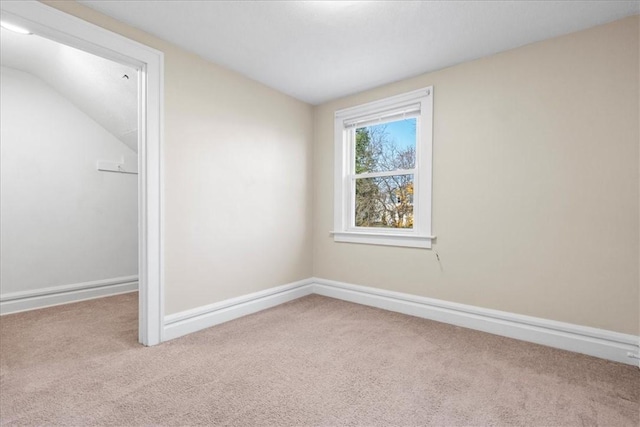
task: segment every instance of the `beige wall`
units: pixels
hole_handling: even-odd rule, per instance
[[[165,171],[165,313],[169,314],[310,277],[312,273],[311,246],[311,199],[312,107],[182,50],[172,45],[73,2],[45,2],[54,7],[164,52],[165,58],[165,132],[164,149]]]
[[[165,52],[166,310],[168,314],[308,277],[315,276],[623,332],[637,334],[639,323],[639,142],[639,19],[634,17],[396,83],[313,108],[73,2],[47,2],[55,7]],[[439,237],[432,250],[337,244],[331,239],[333,199],[333,111],[428,85],[435,85],[433,230]]]
[[[315,109],[314,198],[314,276],[638,335],[639,251],[638,167],[639,149],[639,20],[637,16],[581,32],[519,48],[512,51],[424,75],[319,106]],[[431,250],[335,243],[329,235],[333,217],[333,111],[434,84],[434,165],[433,232],[439,237]],[[441,267],[436,260],[436,250],[441,259]]]

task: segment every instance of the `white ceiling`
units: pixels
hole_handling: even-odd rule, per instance
[[[510,49],[537,41],[576,31],[639,13],[639,1],[374,1],[370,2],[342,1],[106,1],[79,0],[85,5],[175,44],[204,58],[229,68],[306,102],[316,104],[381,85]]]
[[[42,80],[137,153],[137,73],[134,69],[36,35],[23,35],[1,28],[0,33],[0,65],[32,74]],[[130,79],[123,78],[126,73]]]

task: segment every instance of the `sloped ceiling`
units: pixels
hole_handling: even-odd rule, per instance
[[[0,62],[2,66],[13,68],[29,73],[41,79],[130,148],[137,153],[137,71],[129,67],[35,35],[22,35],[2,28],[0,35]]]
[[[206,59],[227,67],[299,99],[315,104],[385,84],[553,37],[577,31],[639,13],[640,1],[515,1],[173,1],[109,1],[79,0],[82,4],[169,41]]]

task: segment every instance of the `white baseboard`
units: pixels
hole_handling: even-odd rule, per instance
[[[300,281],[231,299],[165,316],[163,341],[169,340],[219,324],[250,314],[308,295],[312,293],[311,278]]]
[[[94,281],[75,284],[52,287],[29,291],[9,293],[0,295],[0,315],[8,314],[75,302],[107,296],[136,291],[138,290],[138,276],[128,276],[116,278]]]
[[[639,337],[610,331],[499,311],[396,292],[316,278],[312,278],[313,293],[365,305],[455,325],[530,342],[632,365],[638,365]]]
[[[170,315],[165,317],[163,341],[172,339],[250,314],[314,293],[325,296],[432,320],[575,352],[632,365],[637,365],[637,358],[639,337],[610,331],[516,314],[368,287],[317,278],[312,278]]]

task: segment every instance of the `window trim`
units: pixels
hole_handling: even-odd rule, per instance
[[[342,242],[420,248],[431,248],[432,241],[435,237],[431,233],[432,182],[433,98],[433,85],[421,89],[356,106],[336,111],[334,125],[334,229],[331,233],[335,242]],[[412,114],[416,119],[416,164],[413,170],[415,191],[414,195],[414,229],[403,229],[359,227],[352,226],[353,206],[354,200],[352,188],[353,163],[352,142],[348,132],[354,132],[354,123],[371,121],[372,117],[379,116],[382,123],[390,116],[389,112],[400,111],[404,108],[412,108],[417,104],[421,105],[419,114]]]

